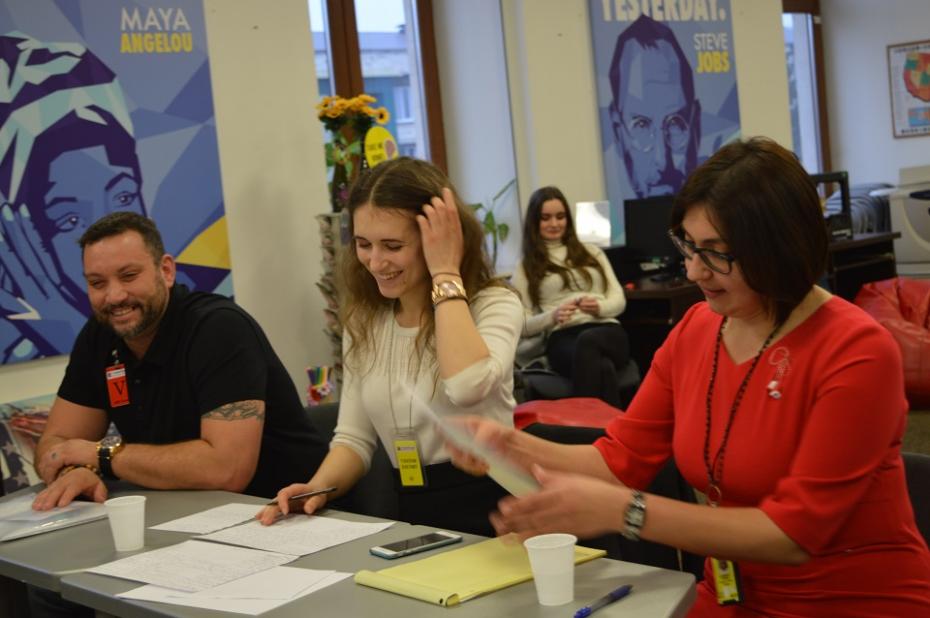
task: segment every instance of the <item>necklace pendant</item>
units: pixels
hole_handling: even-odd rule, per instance
[[[722,491],[718,485],[711,483],[708,487],[706,495],[708,505],[712,507],[717,507],[720,502],[722,498]]]

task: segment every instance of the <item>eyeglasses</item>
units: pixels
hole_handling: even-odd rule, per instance
[[[685,240],[681,237],[673,230],[668,230],[668,235],[674,245],[685,259],[691,259],[696,255],[700,257],[705,266],[715,272],[726,275],[731,274],[733,262],[737,259],[731,254],[723,253],[710,249],[697,247],[693,242]]]
[[[691,124],[695,106],[691,105],[687,116],[678,113],[670,114],[663,119],[661,129],[665,144],[672,150],[678,152],[683,151],[687,146],[690,136]],[[621,111],[620,116],[622,125],[630,138],[631,145],[637,150],[644,152],[649,152],[654,149],[656,125],[651,118],[640,115],[635,115],[629,119],[624,119]]]

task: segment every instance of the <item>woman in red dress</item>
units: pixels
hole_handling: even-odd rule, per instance
[[[765,138],[727,144],[691,175],[677,198],[670,234],[685,258],[688,278],[701,287],[707,301],[695,305],[667,338],[628,411],[609,425],[606,436],[593,445],[559,445],[479,419],[469,421],[478,439],[500,450],[534,473],[542,487],[536,494],[502,500],[491,520],[499,533],[516,532],[524,537],[557,530],[586,536],[615,531],[708,556],[691,616],[894,617],[930,616],[930,553],[916,526],[907,491],[900,450],[907,412],[900,353],[890,334],[857,307],[816,285],[825,269],[828,240],[815,187],[792,153]],[[671,455],[688,481],[709,498],[706,505],[687,504],[641,492]],[[457,451],[455,463],[476,474],[485,471],[484,462]]]

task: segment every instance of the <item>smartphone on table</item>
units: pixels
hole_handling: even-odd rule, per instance
[[[462,542],[462,536],[457,534],[444,531],[435,531],[415,537],[370,548],[370,553],[377,556],[388,559],[394,559],[416,553],[427,551],[447,545]]]

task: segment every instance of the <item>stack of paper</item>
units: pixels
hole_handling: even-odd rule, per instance
[[[245,522],[253,519],[261,507],[254,504],[238,503],[230,503],[157,525],[149,528],[156,530],[183,532],[195,534],[206,534]]]
[[[365,523],[348,521],[335,518],[302,515],[284,519],[270,526],[263,526],[258,520],[200,537],[201,539],[302,556],[379,532],[391,526],[394,522]]]
[[[88,572],[143,582],[150,584],[119,595],[128,598],[250,614],[259,614],[342,580],[351,574],[281,567],[298,557],[384,530],[395,522],[363,523],[325,517],[291,516],[269,526],[263,526],[253,518],[257,509],[256,505],[229,504],[159,525],[156,529],[192,532],[215,530],[219,531],[174,545],[134,555],[89,569]],[[253,519],[249,523],[234,525],[245,519]]]
[[[37,494],[27,493],[2,502],[0,506],[0,541],[7,541],[43,533],[92,521],[106,517],[106,511],[103,504],[81,501],[75,501],[64,507],[60,507],[47,511],[34,511],[31,506]]]
[[[333,571],[314,570],[280,566],[238,579],[213,588],[194,593],[187,593],[152,585],[144,586],[116,595],[123,598],[167,603],[220,611],[257,615],[268,611],[343,580],[352,574]]]
[[[481,595],[532,579],[531,569],[526,551],[522,545],[496,538],[376,572],[365,570],[359,571],[355,576],[356,583],[380,589],[443,606],[455,605]],[[605,551],[581,547],[575,547],[575,563],[579,564],[605,555]]]
[[[210,588],[296,560],[297,556],[193,540],[189,540],[178,544],[134,555],[89,569],[88,572],[137,581],[188,592],[196,592]]]

